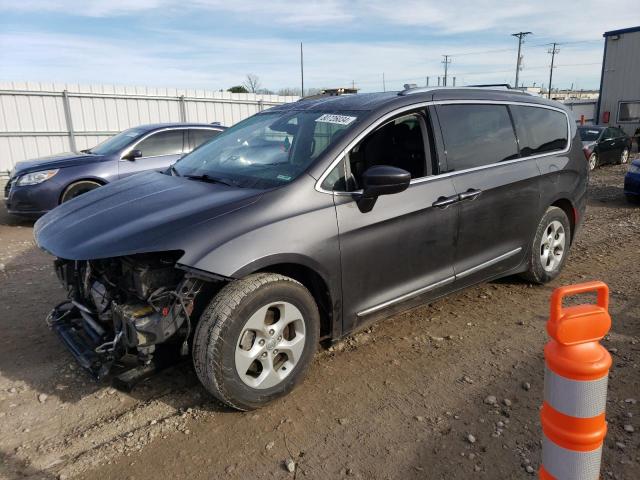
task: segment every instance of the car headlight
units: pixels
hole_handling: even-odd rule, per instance
[[[49,170],[33,172],[25,174],[19,177],[16,183],[17,186],[33,185],[41,183],[49,179],[54,176],[58,173],[59,169],[52,169],[54,170]]]
[[[640,173],[640,166],[639,166],[635,164],[631,164],[628,169],[628,172],[631,173]]]

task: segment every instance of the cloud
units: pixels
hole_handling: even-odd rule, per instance
[[[99,1],[65,0],[0,0],[0,12],[56,12],[77,16],[102,17],[136,15],[143,13],[180,17],[200,12],[212,12],[233,14],[244,24],[261,25],[265,23],[299,29],[332,26],[337,28],[354,27],[370,24],[425,28],[434,34],[451,35],[472,32],[483,32],[502,35],[523,29],[531,31],[540,36],[553,36],[562,41],[599,37],[604,31],[629,26],[637,7],[637,0],[617,0],[615,8],[606,8],[600,0],[583,0],[578,5],[568,0],[539,0],[535,2],[505,2],[501,0],[460,0],[445,2],[438,0],[405,0],[398,2],[383,0],[318,0],[305,2],[297,0],[246,0],[240,1],[218,0],[119,0]]]
[[[164,30],[161,35],[134,44],[123,39],[71,34],[46,33],[25,31],[0,34],[1,58],[5,80],[56,81],[78,83],[130,84],[169,87],[218,89],[241,83],[247,73],[256,73],[264,86],[275,89],[299,86],[299,46],[297,42],[274,38],[243,39],[189,32]],[[472,50],[480,53],[456,56],[460,45],[442,40],[431,42],[428,49],[421,42],[367,42],[326,40],[305,44],[305,85],[313,87],[348,86],[353,82],[365,91],[382,91],[382,75],[384,71],[387,89],[401,89],[404,83],[425,84],[428,75],[432,86],[437,83],[437,76],[442,75],[441,52],[454,52],[453,61],[449,68],[450,76],[456,76],[458,85],[466,83],[513,82],[516,50],[497,43],[477,43]],[[557,58],[556,83],[567,85],[576,80],[584,86],[597,86],[600,70],[598,65],[562,67],[566,64],[598,63],[601,59],[601,44],[576,44],[562,49]],[[547,79],[549,58],[545,47],[525,44],[523,80],[540,84]]]

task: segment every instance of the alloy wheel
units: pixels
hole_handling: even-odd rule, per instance
[[[594,153],[592,153],[589,157],[588,164],[589,162],[589,170],[593,170],[596,168],[597,164],[597,155]]]
[[[235,350],[235,362],[236,370],[241,380],[247,385],[256,389],[267,389],[277,385],[290,375],[302,357],[305,346],[305,323],[299,308],[288,302],[273,302],[258,309],[245,323],[239,336]]]
[[[554,271],[562,261],[565,251],[566,238],[564,226],[558,220],[553,220],[546,228],[543,234],[540,247],[540,257],[541,263],[545,271],[549,272]]]
[[[621,159],[620,160],[622,164],[626,164],[628,162],[629,154],[629,150],[625,148],[622,153],[621,155]]]

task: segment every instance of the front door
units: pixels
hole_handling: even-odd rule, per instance
[[[173,129],[171,130],[164,130],[153,133],[143,139],[130,149],[136,149],[141,151],[142,157],[129,160],[124,158],[119,161],[119,179],[139,172],[152,170],[161,171],[166,170],[169,166],[177,161],[183,155],[185,138],[184,129]]]
[[[390,306],[400,305],[409,300],[437,293],[453,281],[453,262],[458,216],[457,206],[442,200],[455,195],[452,180],[431,175],[432,152],[428,120],[423,111],[403,115],[384,124],[366,137],[348,153],[344,161],[346,190],[358,190],[361,185],[360,177],[365,170],[374,165],[390,165],[405,169],[412,174],[412,183],[405,192],[379,197],[372,210],[363,214],[351,194],[344,192],[334,193],[340,242],[343,296],[344,330],[349,332],[359,323]],[[437,201],[443,205],[434,206]]]

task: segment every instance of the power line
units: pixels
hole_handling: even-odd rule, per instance
[[[519,74],[521,67],[521,62],[522,58],[521,53],[521,47],[525,37],[533,33],[529,31],[527,32],[518,32],[511,35],[518,38],[518,47],[516,67],[515,82],[514,88],[518,88]]]
[[[548,89],[548,98],[551,98],[552,81],[553,75],[554,64],[555,56],[560,51],[556,48],[558,44],[555,42],[552,43],[552,48],[547,51],[552,55],[551,60],[550,71]]]
[[[444,73],[443,86],[447,86],[447,85],[448,65],[450,64],[452,60],[451,61],[450,55],[443,55],[444,58],[442,62],[444,65]]]

